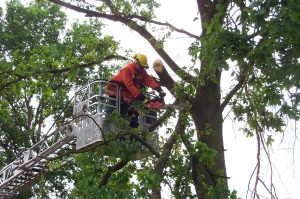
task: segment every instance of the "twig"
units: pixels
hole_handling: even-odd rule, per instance
[[[185,34],[188,36],[198,40],[200,39],[200,37],[189,32],[185,30],[181,29],[178,28],[169,23],[165,22],[161,22],[154,20],[150,20],[145,17],[141,16],[133,15],[129,15],[131,16],[127,16],[132,19],[133,18],[139,19],[139,20],[147,22],[158,25],[165,26],[166,26],[175,31],[180,33]]]
[[[253,189],[254,199],[257,198],[255,197],[259,198],[258,191],[257,192],[258,183],[260,179],[259,177],[261,165],[260,159],[261,151],[261,137],[259,125],[257,121],[258,121],[258,117],[257,115],[256,108],[253,103],[248,91],[247,86],[245,88],[246,97],[247,97],[250,104],[250,106],[253,112],[253,115],[255,123],[255,132],[257,144],[257,152],[256,157],[257,161],[256,174],[254,185],[254,191]]]

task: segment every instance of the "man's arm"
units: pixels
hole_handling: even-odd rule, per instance
[[[146,86],[151,88],[155,90],[159,87],[161,86],[149,75],[148,75],[146,71],[145,72],[143,80],[143,84]]]
[[[130,69],[128,68],[124,68],[122,72],[122,77],[124,84],[124,85],[126,88],[130,93],[133,97],[134,99],[138,98],[141,93],[139,89],[135,86],[133,79],[133,75]]]

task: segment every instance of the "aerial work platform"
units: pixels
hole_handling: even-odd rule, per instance
[[[119,113],[121,104],[120,93],[120,86],[116,84],[103,80],[96,80],[90,82],[85,86],[75,91],[73,110],[73,119],[50,133],[44,136],[41,140],[25,150],[13,161],[0,170],[0,199],[4,199],[17,194],[21,188],[31,183],[39,177],[39,175],[48,171],[48,163],[55,159],[60,158],[60,155],[72,150],[79,151],[83,150],[87,151],[91,148],[98,147],[105,142],[105,138],[109,133],[110,136],[118,131],[122,130],[115,122],[106,122],[109,116],[108,112]],[[141,109],[139,112],[139,131],[145,132],[150,125],[157,119],[157,110],[146,111]],[[155,130],[142,137],[151,147],[158,149],[158,134]],[[118,91],[115,97],[107,96],[106,89],[107,84],[114,84]],[[144,146],[140,150],[146,150]]]

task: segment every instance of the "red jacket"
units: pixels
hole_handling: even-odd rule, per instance
[[[115,82],[127,89],[121,90],[121,98],[122,96],[124,102],[129,103],[133,100],[137,100],[135,99],[141,94],[140,90],[143,85],[149,87],[153,89],[155,89],[160,86],[159,85],[150,75],[148,75],[145,69],[141,67],[138,69],[135,62],[132,62],[127,65],[119,71],[119,73],[112,77],[113,82]],[[115,96],[116,94],[116,90],[115,88],[113,92],[113,88],[108,88],[111,86],[108,86],[107,94]]]

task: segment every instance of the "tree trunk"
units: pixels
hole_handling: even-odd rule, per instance
[[[218,111],[220,104],[220,87],[219,83],[215,83],[208,79],[203,87],[202,85],[197,91],[195,99],[193,103],[191,112],[197,131],[198,141],[205,143],[208,147],[217,151],[215,162],[212,168],[208,168],[207,166],[200,162],[193,159],[192,161],[194,169],[198,170],[198,172],[193,172],[194,174],[203,176],[202,180],[204,180],[205,184],[214,187],[216,187],[218,179],[222,179],[224,183],[224,187],[223,194],[227,189],[226,170],[224,154],[224,147],[223,143],[222,126],[223,121],[222,116],[222,112]],[[200,186],[202,190],[197,190],[198,197],[203,198],[207,198],[207,191],[204,186]],[[217,79],[220,79],[220,74],[221,73],[217,72]],[[220,196],[220,198],[226,198],[225,194],[224,196]]]

